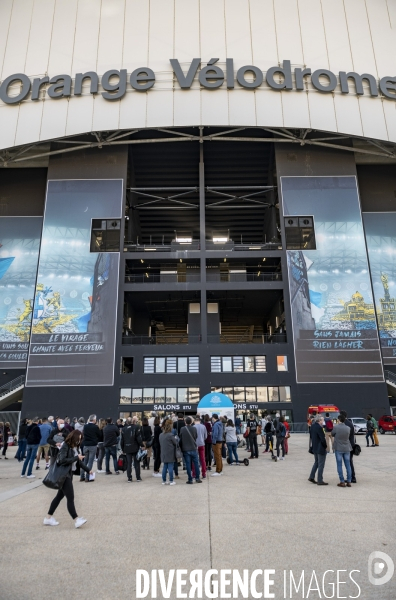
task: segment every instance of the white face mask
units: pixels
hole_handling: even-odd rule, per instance
[[[61,431],[64,427],[64,424],[59,424],[58,426]]]

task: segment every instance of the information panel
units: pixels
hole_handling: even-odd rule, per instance
[[[27,362],[36,276],[42,224],[42,217],[1,217],[0,222],[0,369],[24,368]]]
[[[287,249],[288,269],[297,379],[301,383],[328,382],[379,382],[384,380],[379,342],[357,186],[355,177],[281,177],[284,216],[313,216],[316,249],[304,249],[304,242],[299,249]]]
[[[363,216],[370,267],[373,286],[383,360],[385,365],[396,365],[396,213],[364,213]]]
[[[123,180],[54,180],[48,182],[47,195],[34,304],[31,341],[27,373],[27,386],[112,385],[114,376],[114,362],[120,252],[90,252],[92,219],[120,219],[122,215]]]

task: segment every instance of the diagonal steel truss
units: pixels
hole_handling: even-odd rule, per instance
[[[396,159],[396,144],[355,136],[333,134],[326,137],[308,137],[312,134],[317,135],[317,131],[309,129],[303,129],[289,130],[284,128],[244,127],[235,128],[215,133],[204,133],[205,127],[199,126],[199,134],[186,133],[177,129],[158,128],[154,129],[135,129],[123,131],[119,130],[108,132],[94,132],[87,135],[93,136],[94,141],[82,141],[74,138],[81,137],[81,135],[55,139],[51,142],[61,145],[61,148],[48,150],[48,140],[0,151],[0,168],[18,164],[30,160],[92,148],[102,148],[106,146],[160,143],[196,142],[200,143],[221,141],[236,142],[271,143],[279,143],[319,146],[336,149],[347,152],[377,156],[390,159]],[[167,133],[170,137],[137,138],[133,136],[142,131],[149,131]],[[342,140],[359,141],[367,144],[367,148],[356,147],[352,145],[348,146],[336,143]],[[229,134],[239,133],[248,130],[260,131],[264,133],[263,137],[257,137],[246,135],[233,136]],[[271,133],[274,137],[264,137],[266,132]],[[37,147],[37,153],[30,152]]]

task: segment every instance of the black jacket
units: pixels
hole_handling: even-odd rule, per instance
[[[28,426],[26,432],[26,436],[27,444],[32,445],[36,445],[40,444],[41,438],[41,431],[40,429],[36,423],[32,423],[32,424]]]
[[[155,425],[154,430],[154,436],[153,443],[153,447],[159,448],[160,447],[160,443],[159,439],[162,432],[162,430],[160,426],[159,425]]]
[[[64,429],[60,430],[56,427],[57,428],[52,428],[52,430],[49,435],[49,436],[46,443],[50,445],[50,454],[52,457],[56,456],[58,452],[58,448],[56,444],[57,442],[54,441],[54,436],[62,436],[62,437],[64,441],[69,434],[68,430]]]
[[[319,425],[320,424],[316,422],[311,425],[310,432],[310,436],[312,445],[312,449],[314,454],[320,454],[325,455],[327,452],[327,447],[326,440],[323,428]]]
[[[26,424],[22,424],[19,426],[18,441],[25,440],[26,438],[27,426]]]
[[[121,447],[123,452],[127,454],[136,454],[139,450],[143,443],[142,434],[140,426],[136,425],[127,425],[122,429],[121,438]]]
[[[72,467],[74,462],[77,462],[78,464],[77,468],[82,469],[89,474],[90,470],[82,461],[81,462],[75,454],[72,448],[69,447],[65,442],[60,449],[58,454],[57,461],[60,465],[64,466],[69,465],[70,469],[68,476],[70,477],[72,473]]]
[[[186,426],[184,419],[178,419],[177,421],[173,423],[173,429],[176,429],[177,433],[177,434],[180,438],[180,432],[182,428]]]
[[[84,447],[92,446],[96,446],[98,444],[100,437],[100,432],[99,428],[96,424],[92,423],[88,423],[84,425],[83,433],[84,437]]]
[[[352,449],[355,445],[355,435],[354,426],[352,422],[347,418],[345,421],[345,425],[347,425],[350,429],[350,431],[349,440],[352,447]]]
[[[151,426],[147,425],[143,425],[142,428],[142,437],[144,442],[147,442],[151,440],[153,435],[152,432]]]
[[[120,434],[118,426],[112,423],[106,425],[103,430],[103,438],[104,446],[107,447],[113,446],[117,444],[118,440]]]

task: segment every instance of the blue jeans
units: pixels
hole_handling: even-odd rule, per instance
[[[169,472],[169,481],[172,482],[173,482],[173,475],[174,467],[174,463],[164,463],[163,466],[162,474],[162,478],[163,482],[167,482],[166,481],[167,472]]]
[[[117,473],[118,469],[117,454],[117,445],[112,445],[114,446],[106,447],[104,448],[105,452],[105,464],[106,472],[110,472],[110,454],[113,458],[114,469]]]
[[[199,464],[198,455],[197,451],[190,451],[186,452],[182,452],[185,460],[186,466],[187,471],[188,481],[193,482],[192,473],[192,465],[194,463],[196,480],[200,479],[200,469]]]
[[[237,452],[237,442],[227,442],[228,453],[229,455],[230,463],[231,465],[234,461],[233,460],[233,454],[234,456],[236,464],[237,462],[238,464],[239,460]]]
[[[351,473],[350,456],[350,452],[344,452],[335,451],[335,456],[337,464],[337,469],[341,484],[344,482],[344,477],[342,463],[344,462],[346,468],[347,474],[347,482],[350,483],[352,478]]]
[[[21,461],[25,459],[24,458],[26,453],[27,441],[28,440],[24,439],[18,441],[18,448],[15,458],[17,458],[19,462],[23,462]]]
[[[22,471],[22,475],[25,475],[26,471],[26,469],[28,469],[27,476],[31,475],[34,461],[37,454],[37,449],[38,451],[39,444],[34,445],[28,444],[27,445],[27,455],[23,465]]]

